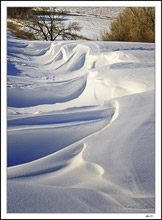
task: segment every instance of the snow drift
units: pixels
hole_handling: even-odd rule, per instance
[[[154,44],[138,43],[103,42],[81,41],[35,42],[14,39],[10,36],[8,40],[8,75],[7,79],[8,125],[7,145],[8,180],[7,205],[9,213],[151,213],[155,212],[155,176],[154,165],[155,161],[154,122]]]

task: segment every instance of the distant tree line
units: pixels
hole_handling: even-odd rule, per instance
[[[118,41],[139,42],[155,42],[155,8],[151,7],[128,7],[123,10],[117,18],[116,20],[111,23],[110,30],[109,32],[106,30],[102,32],[102,40],[107,41]]]
[[[26,19],[33,14],[33,8],[31,7],[8,7],[7,10],[7,17],[13,19],[11,18],[18,19]]]

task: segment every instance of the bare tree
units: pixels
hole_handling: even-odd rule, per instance
[[[32,16],[31,15],[26,19],[25,24],[29,31],[31,32],[37,37],[42,40],[51,41],[53,41],[57,39],[67,40],[78,39],[77,36],[76,32],[81,30],[81,28],[77,22],[68,22],[68,25],[67,23],[63,21],[64,17],[63,14],[66,12],[60,12],[56,11],[56,8],[52,8],[52,10],[47,10],[47,8],[40,8],[34,12]]]

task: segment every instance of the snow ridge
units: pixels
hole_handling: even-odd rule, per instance
[[[154,157],[154,44],[87,41],[69,41],[47,42],[18,40],[8,36],[8,76],[7,80],[8,92],[8,135],[7,139],[8,145],[8,213],[14,213],[139,213],[155,213]]]

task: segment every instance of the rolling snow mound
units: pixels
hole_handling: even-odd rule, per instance
[[[154,135],[154,44],[140,43],[131,43],[88,41],[65,41],[47,42],[19,40],[9,36],[8,41],[8,63],[7,94],[8,109],[7,160],[8,166],[7,171],[8,177],[7,208],[9,213],[151,213],[155,212],[155,176],[154,166],[155,160]]]

